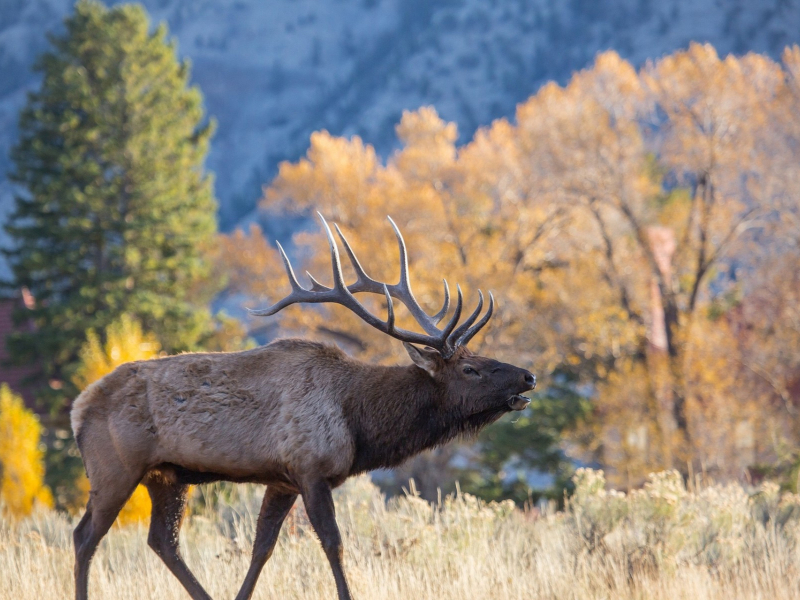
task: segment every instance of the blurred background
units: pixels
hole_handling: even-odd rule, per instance
[[[0,333],[5,339],[0,378],[0,499],[22,514],[39,501],[72,512],[84,503],[88,487],[69,427],[68,408],[81,389],[124,362],[183,351],[234,351],[290,334],[331,341],[358,358],[388,364],[407,362],[403,349],[337,307],[293,307],[272,318],[249,318],[244,309],[274,301],[289,290],[274,241],[284,243],[300,274],[307,268],[323,283],[331,281],[325,243],[311,217],[317,210],[341,225],[370,276],[392,282],[398,275],[398,251],[385,215],[394,217],[406,237],[415,294],[432,313],[441,305],[441,277],[460,282],[472,303],[479,288],[493,290],[500,303],[496,318],[471,344],[472,350],[531,369],[540,379],[530,407],[491,426],[481,436],[423,454],[396,471],[373,474],[385,492],[397,493],[412,479],[424,498],[459,487],[487,499],[511,498],[521,505],[563,498],[576,467],[603,468],[609,485],[627,490],[640,486],[650,472],[675,468],[683,477],[756,483],[767,476],[796,492],[800,461],[800,52],[800,5],[796,0],[733,1],[685,0],[458,1],[348,0],[267,2],[156,0],[134,4],[57,0],[0,0],[0,216],[2,235]]]

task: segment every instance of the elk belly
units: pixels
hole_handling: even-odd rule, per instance
[[[301,471],[310,463],[331,476],[346,472],[352,459],[352,444],[340,412],[329,405],[311,402],[308,397],[300,398],[290,392],[255,394],[246,388],[215,384],[190,390],[171,383],[158,386],[157,397],[170,400],[152,407],[153,421],[158,432],[159,461],[176,464],[195,471],[223,473],[236,478],[256,477],[268,471]]]
[[[168,387],[160,390],[159,397],[169,399],[153,408],[153,420],[157,431],[160,461],[174,463],[196,471],[225,473],[238,477],[257,474],[266,464],[278,462],[278,452],[260,443],[266,426],[277,420],[279,406],[256,402],[252,395],[243,390],[234,391],[209,389],[192,392],[185,389],[178,390]]]

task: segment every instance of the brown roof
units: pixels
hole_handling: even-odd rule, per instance
[[[24,328],[24,326],[14,326],[13,313],[16,308],[23,305],[23,298],[21,294],[17,297],[5,298],[0,298],[0,382],[6,383],[15,392],[21,395],[30,408],[34,408],[34,398],[33,387],[29,384],[23,384],[24,380],[35,372],[36,368],[30,365],[18,366],[9,364],[10,356],[5,341],[9,334]]]

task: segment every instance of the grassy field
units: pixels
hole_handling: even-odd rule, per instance
[[[518,511],[510,504],[484,504],[467,495],[448,498],[434,507],[411,495],[386,502],[367,478],[354,479],[337,492],[337,516],[345,542],[346,566],[355,598],[362,600],[426,599],[449,600],[502,598],[507,599],[760,599],[779,600],[800,597],[800,557],[797,550],[800,533],[800,496],[778,493],[777,486],[766,484],[748,491],[737,485],[685,489],[677,473],[654,474],[644,489],[628,495],[605,490],[601,473],[582,469],[576,477],[577,491],[566,511],[540,515]],[[233,598],[246,572],[262,488],[240,485],[234,492],[206,489],[183,530],[182,547],[188,563],[214,599]],[[52,512],[41,512],[19,522],[0,521],[0,599],[39,600],[70,597],[73,592],[71,530],[75,520]],[[94,600],[183,599],[189,597],[146,544],[146,526],[115,527],[103,542],[92,566],[90,596]],[[263,573],[254,597],[261,599],[318,599],[335,597],[334,583],[323,554],[300,509],[285,527],[276,550]]]

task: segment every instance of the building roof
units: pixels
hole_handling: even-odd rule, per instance
[[[15,297],[0,298],[0,382],[5,383],[15,392],[21,395],[29,408],[35,409],[33,386],[25,383],[26,378],[35,373],[36,368],[30,365],[20,366],[10,364],[10,356],[5,341],[9,334],[24,328],[24,326],[15,326],[13,319],[13,312],[26,302],[22,293]]]

